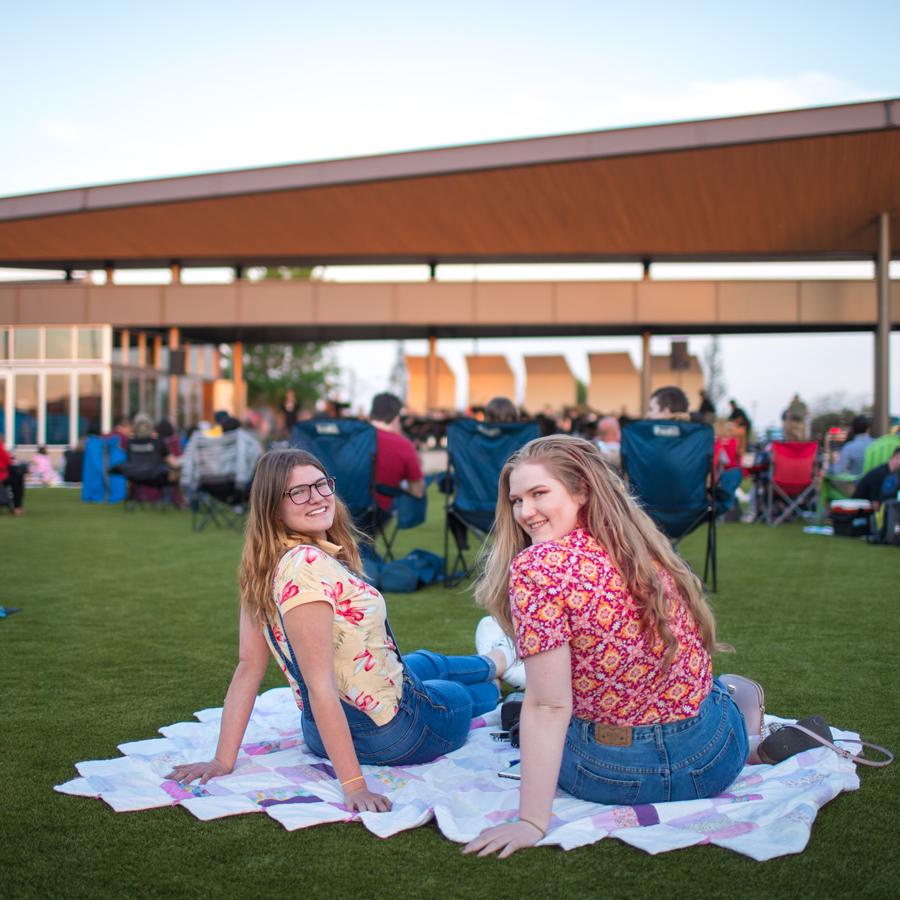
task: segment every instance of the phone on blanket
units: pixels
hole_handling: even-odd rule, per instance
[[[517,780],[521,780],[521,764],[519,760],[517,760],[506,769],[499,771],[498,775],[503,778],[507,778]]]

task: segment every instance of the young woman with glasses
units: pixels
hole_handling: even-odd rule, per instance
[[[387,811],[391,803],[384,795],[369,790],[360,764],[397,765],[424,763],[458,748],[465,742],[472,718],[495,708],[500,696],[496,681],[511,660],[502,649],[480,656],[446,656],[421,649],[401,657],[392,637],[383,597],[363,579],[357,537],[348,510],[335,493],[335,483],[315,456],[300,450],[277,450],[262,456],[254,477],[240,574],[239,660],[226,695],[217,750],[213,760],[177,766],[168,776],[184,783],[228,774],[234,769],[243,736],[271,654],[280,665],[302,710],[301,727],[308,750],[329,759],[349,810]]]

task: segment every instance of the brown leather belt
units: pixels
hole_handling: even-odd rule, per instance
[[[609,724],[599,723],[595,723],[594,728],[594,737],[596,742],[605,745],[626,747],[632,745],[632,726],[620,726]]]

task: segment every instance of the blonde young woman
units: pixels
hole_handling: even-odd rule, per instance
[[[464,744],[473,717],[495,708],[500,695],[495,679],[502,675],[509,658],[499,649],[482,656],[447,656],[422,650],[401,657],[392,636],[382,595],[363,580],[357,537],[347,509],[335,494],[335,482],[313,455],[296,449],[267,452],[258,465],[251,489],[250,510],[240,571],[241,606],[239,632],[239,660],[225,699],[218,744],[214,760],[178,766],[168,776],[186,782],[228,774],[233,769],[253,705],[271,654],[279,663],[302,710],[301,727],[308,750],[331,761],[349,810],[385,811],[391,807],[388,798],[369,789],[359,764],[403,765],[427,762]]]
[[[742,716],[725,688],[712,678],[710,653],[717,648],[714,617],[705,600],[701,584],[589,442],[567,435],[534,439],[509,459],[500,476],[494,541],[475,595],[513,641],[524,661],[527,683],[520,726],[522,780],[518,820],[484,830],[465,850],[483,855],[498,851],[502,858],[541,839],[550,825],[552,800],[558,785],[577,798],[606,804],[631,805],[714,796],[726,789],[741,772],[749,748]]]

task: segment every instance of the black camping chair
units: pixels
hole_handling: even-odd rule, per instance
[[[534,422],[486,424],[472,419],[460,419],[449,424],[447,429],[448,469],[441,485],[446,494],[444,544],[445,569],[444,584],[449,587],[457,585],[470,574],[471,568],[465,557],[470,531],[483,540],[493,526],[500,472],[511,454],[539,435],[539,428]],[[456,554],[451,562],[450,539],[452,535]]]
[[[137,506],[146,504],[141,488],[150,488],[159,491],[160,502],[154,504],[164,509],[173,504],[173,494],[169,468],[165,463],[166,451],[164,444],[159,438],[151,436],[143,437],[131,436],[126,447],[127,459],[110,470],[114,474],[123,475],[127,480],[127,491],[124,506],[125,511],[134,510]]]
[[[622,456],[623,470],[633,493],[663,533],[677,546],[681,539],[705,523],[707,527],[707,537],[704,579],[707,583],[712,570],[712,591],[717,590],[716,523],[716,505],[714,489],[714,433],[711,425],[671,420],[640,420],[627,425],[622,432]]]

